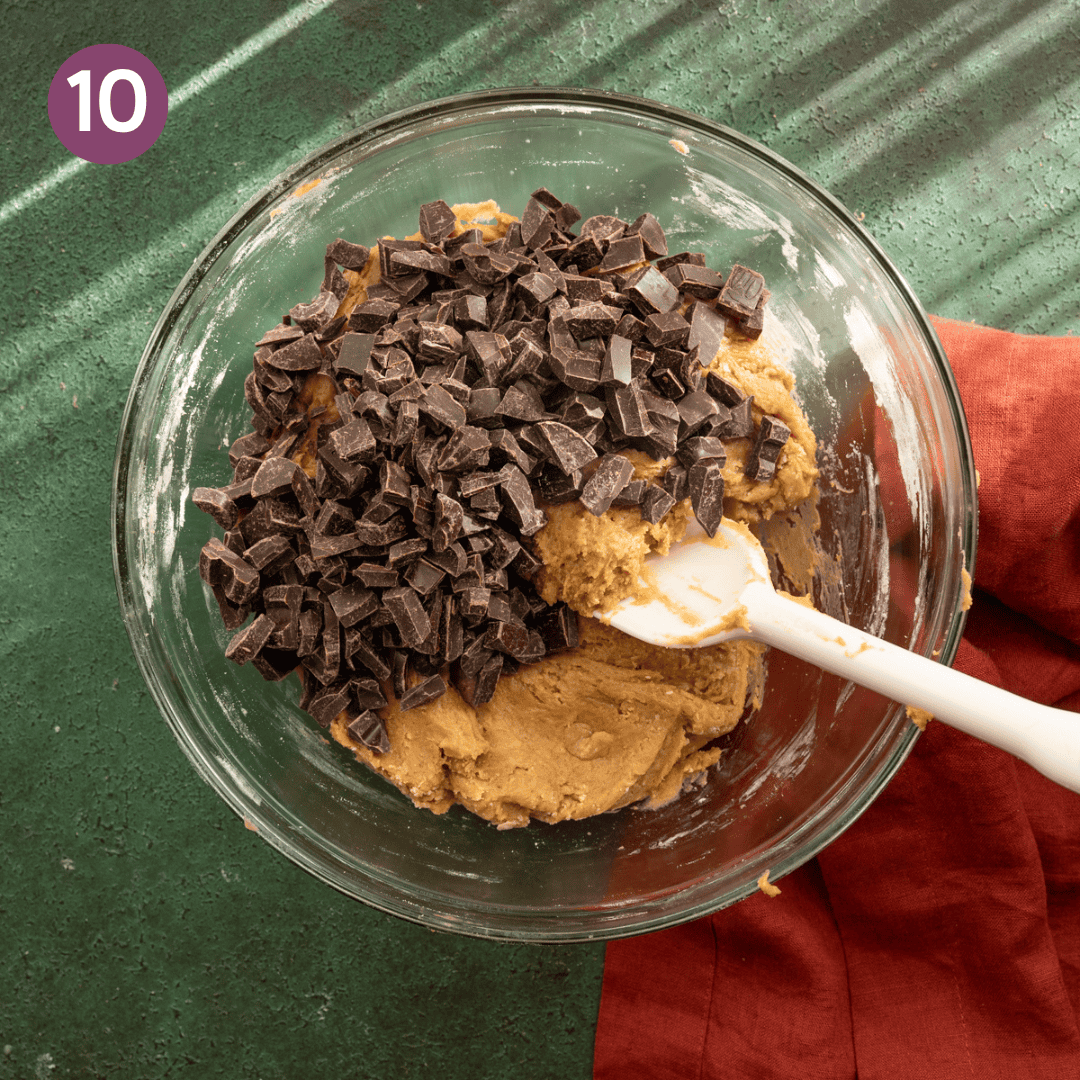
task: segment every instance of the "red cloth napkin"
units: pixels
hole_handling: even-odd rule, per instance
[[[885,791],[854,825],[814,860],[780,881],[781,896],[755,895],[729,909],[674,929],[608,944],[594,1059],[595,1080],[713,1080],[732,1077],[814,1080],[942,1080],[946,1078],[1076,1080],[1080,1075],[1080,799],[1010,756],[934,721]],[[979,532],[974,601],[955,667],[1028,698],[1080,712],[1080,338],[1027,337],[945,320],[933,320],[960,386],[981,478]]]

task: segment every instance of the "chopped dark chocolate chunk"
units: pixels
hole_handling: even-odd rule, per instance
[[[628,235],[639,235],[644,245],[645,257],[650,260],[658,259],[667,255],[668,249],[665,233],[659,222],[652,213],[645,212],[627,227],[626,231]]]
[[[458,687],[464,699],[475,708],[487,703],[492,699],[503,668],[503,656],[498,653],[491,653],[485,649],[485,661],[474,674],[463,673],[458,682]]]
[[[272,352],[265,362],[276,368],[288,371],[305,371],[318,369],[322,363],[322,353],[313,333],[309,333],[293,341]]]
[[[596,459],[597,453],[589,443],[571,427],[556,421],[542,421],[531,427],[538,437],[546,457],[567,475],[580,469],[589,462]],[[618,393],[622,391],[609,391],[609,393]]]
[[[610,243],[598,268],[600,273],[612,273],[639,266],[642,262],[646,261],[645,249],[643,239],[640,235],[628,235]]]
[[[327,246],[326,255],[340,266],[353,271],[361,271],[369,260],[370,249],[362,245],[350,242],[339,238]]]
[[[759,338],[764,328],[764,307],[769,292],[765,290],[754,311],[751,315],[738,319],[736,324],[740,333],[751,339]]]
[[[598,517],[608,510],[616,496],[623,489],[633,476],[634,468],[629,459],[619,453],[608,453],[601,458],[597,467],[582,489],[581,502],[590,513]]]
[[[306,706],[306,710],[316,721],[322,727],[327,728],[338,715],[348,707],[350,700],[350,695],[346,685],[330,685],[316,691]]]
[[[640,512],[643,519],[654,524],[659,523],[673,507],[676,501],[670,493],[662,487],[656,484],[649,484],[642,495]]]
[[[374,334],[369,333],[347,332],[341,338],[341,344],[332,367],[336,374],[343,377],[347,375],[362,377],[368,366],[375,340]]]
[[[275,629],[273,621],[266,614],[260,614],[246,627],[233,636],[225,652],[226,657],[241,665],[250,661],[259,653],[269,640]]]
[[[213,488],[199,487],[193,492],[192,499],[197,507],[207,513],[224,529],[231,529],[237,522],[239,515],[239,509],[233,499],[224,490]]]
[[[399,700],[399,710],[403,712],[419,706],[428,704],[445,694],[447,688],[445,682],[439,674],[432,674],[431,676],[415,684],[404,693]]]
[[[737,263],[730,272],[717,300],[717,309],[735,319],[746,318],[754,314],[764,293],[764,279],[761,274]]]
[[[268,456],[252,479],[251,496],[256,499],[279,496],[291,491],[293,477],[299,466],[291,459]]]
[[[348,731],[351,737],[375,752],[381,754],[388,752],[391,746],[384,723],[375,711],[367,710],[349,722]]]
[[[376,441],[368,422],[362,417],[355,417],[344,426],[330,433],[330,443],[336,453],[347,462],[359,462],[372,459],[376,448]]]
[[[284,323],[280,323],[264,334],[255,344],[256,349],[266,346],[279,346],[298,339],[304,335],[303,328]]]
[[[676,311],[649,314],[645,320],[645,336],[654,347],[665,346],[680,346],[687,341],[690,331],[690,325],[682,315]]]
[[[679,263],[666,272],[669,279],[683,294],[704,300],[715,300],[723,287],[724,279],[717,271],[690,263]]]
[[[726,451],[721,440],[713,436],[693,436],[685,440],[680,444],[677,454],[679,460],[688,471],[695,463],[704,459],[717,459],[722,465],[726,459]]]
[[[415,591],[408,586],[399,586],[385,591],[382,596],[383,604],[393,617],[402,641],[407,646],[414,647],[420,644],[427,638],[431,628],[427,614],[423,608]]]
[[[707,534],[711,537],[715,535],[723,515],[724,482],[722,473],[723,463],[719,458],[702,458],[694,463],[688,471],[688,481],[691,504],[697,519]]]
[[[579,339],[597,337],[613,333],[622,316],[622,311],[598,301],[582,301],[571,307],[565,318],[566,323],[573,335]]]
[[[635,479],[629,481],[621,491],[613,498],[612,506],[624,508],[635,506],[639,506],[647,486],[647,482],[643,479]]]
[[[348,325],[351,330],[364,333],[376,333],[382,329],[402,306],[401,301],[382,298],[367,299],[355,308],[349,316]]]
[[[412,563],[402,576],[420,596],[427,596],[432,593],[446,575],[444,570],[421,558]]]
[[[647,414],[642,393],[639,387],[632,385],[627,387],[609,387],[606,392],[610,420],[621,434],[629,438],[647,437],[654,429],[654,425]]]
[[[631,341],[615,332],[608,340],[600,371],[600,384],[606,387],[627,387],[632,379]]]
[[[334,612],[342,626],[349,628],[375,612],[379,605],[378,598],[374,591],[359,585],[349,585],[330,594],[328,598]]]
[[[524,536],[532,536],[546,524],[546,515],[535,506],[532,491],[526,476],[517,466],[510,464],[504,468],[505,478],[499,482],[503,500],[508,514]]]
[[[650,266],[632,277],[631,281],[621,290],[631,300],[643,316],[665,313],[675,308],[679,300],[679,293],[672,283],[654,266]]]
[[[456,216],[446,202],[442,200],[437,200],[421,205],[419,213],[419,230],[425,241],[434,244],[450,236],[456,225]]]
[[[525,422],[535,422],[543,419],[547,411],[542,397],[537,387],[523,379],[519,379],[504,392],[495,414],[511,420],[519,420]]]
[[[261,575],[274,576],[295,559],[297,553],[288,539],[280,535],[263,538],[242,552],[244,560],[257,569]]]
[[[698,301],[690,306],[690,330],[686,343],[688,349],[697,349],[701,368],[708,368],[722,347],[726,326],[725,319],[706,303]]]
[[[466,411],[446,389],[439,385],[430,385],[417,403],[420,412],[428,416],[439,424],[450,430],[463,426],[466,421]]]
[[[554,226],[554,219],[549,208],[537,198],[533,197],[529,201],[523,213],[521,221],[521,239],[524,246],[530,249],[542,247],[550,237]]]
[[[677,407],[680,417],[680,438],[686,438],[699,432],[723,408],[703,389],[687,394],[677,401]]]
[[[790,434],[790,428],[776,416],[764,415],[760,423],[754,445],[746,460],[745,471],[747,478],[755,482],[764,482],[772,479],[781,452]]]

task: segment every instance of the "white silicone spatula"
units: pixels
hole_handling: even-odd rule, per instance
[[[697,647],[742,637],[765,643],[904,704],[925,710],[939,720],[1015,755],[1066,788],[1080,792],[1080,715],[1034,703],[975,679],[949,667],[868,634],[777,593],[770,582],[766,557],[759,543],[745,527],[725,519],[712,539],[693,521],[686,537],[665,556],[648,556],[639,592],[602,618],[637,639],[668,647]]]

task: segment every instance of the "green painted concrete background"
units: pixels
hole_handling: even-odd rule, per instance
[[[144,688],[119,618],[110,557],[109,498],[115,439],[128,388],[151,327],[189,263],[231,214],[283,167],[357,125],[422,100],[468,90],[535,83],[591,86],[654,97],[733,126],[790,159],[860,215],[932,312],[1016,330],[1062,334],[1080,331],[1080,8],[1071,0],[777,2],[677,0],[341,0],[330,4],[148,0],[78,5],[10,0],[0,3],[0,145],[0,850],[0,1077],[357,1077],[588,1078],[603,959],[603,946],[513,947],[437,935],[372,911],[321,886],[252,834],[194,774]],[[45,103],[52,74],[73,51],[105,41],[138,48],[158,65],[174,98],[161,140],[139,160],[116,166],[78,165],[51,133]]]

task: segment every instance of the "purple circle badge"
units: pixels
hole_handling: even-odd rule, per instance
[[[116,44],[99,44],[79,50],[63,63],[53,78],[48,95],[49,118],[54,132],[63,145],[75,155],[93,163],[110,164],[125,162],[138,157],[153,145],[163,130],[168,112],[168,92],[160,72],[148,58],[136,50]]]

